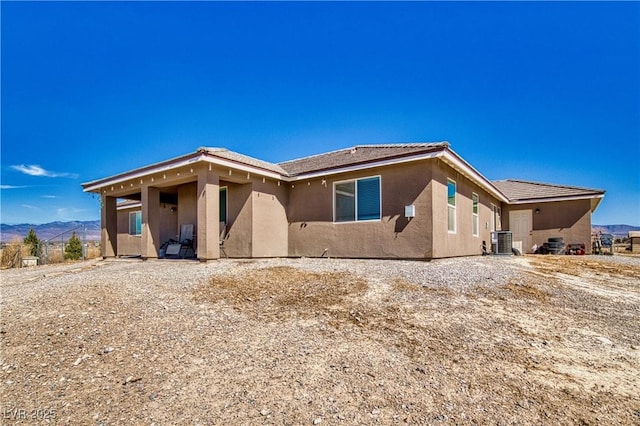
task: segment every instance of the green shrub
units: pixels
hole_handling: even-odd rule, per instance
[[[35,230],[31,227],[30,230],[27,236],[23,239],[24,244],[28,245],[29,247],[29,254],[32,256],[38,256],[40,241],[37,236]]]
[[[74,231],[65,248],[65,259],[77,260],[82,258],[82,249],[83,249],[81,240],[79,239]]]

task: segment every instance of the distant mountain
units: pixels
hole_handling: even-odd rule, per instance
[[[636,226],[624,225],[618,224],[620,225],[592,225],[592,231],[595,232],[601,231],[603,233],[611,234],[615,237],[620,238],[628,237],[629,231],[640,231],[640,226]]]
[[[63,237],[65,241],[71,236],[70,230],[77,228],[76,232],[81,239],[82,237],[82,231],[81,226],[84,225],[86,230],[86,239],[89,241],[99,241],[101,237],[100,219],[93,221],[85,221],[53,222],[39,225],[25,224],[12,225],[0,224],[0,241],[4,243],[17,239],[22,240],[26,237],[31,227],[35,230],[37,237],[41,240],[47,240],[55,237],[60,239],[59,234],[65,233]]]

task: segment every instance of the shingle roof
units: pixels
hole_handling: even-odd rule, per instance
[[[602,190],[563,185],[509,179],[505,180],[493,181],[493,184],[512,202],[540,199],[544,198],[547,199],[571,197],[583,197],[604,195],[605,191]]]
[[[353,147],[283,162],[278,164],[291,175],[295,175],[317,171],[326,170],[347,166],[369,163],[382,160],[399,158],[416,154],[429,152],[442,149],[449,147],[448,142],[437,142],[433,143],[410,143],[388,144],[357,145]]]
[[[286,175],[288,174],[287,171],[280,166],[276,164],[271,163],[248,156],[224,148],[214,147],[202,147],[197,150],[203,152],[209,155],[245,164]]]
[[[82,184],[84,190],[92,192],[106,185],[172,167],[183,162],[189,162],[203,155],[230,161],[277,173],[283,178],[295,179],[301,175],[317,173],[336,173],[352,166],[362,167],[377,166],[381,162],[418,158],[423,154],[437,154],[442,151],[454,156],[453,167],[466,167],[473,176],[477,175],[478,183],[485,186],[500,199],[508,199],[509,203],[524,203],[530,200],[541,200],[549,201],[566,198],[586,198],[601,199],[605,192],[603,190],[508,179],[490,182],[476,171],[449,148],[449,142],[356,145],[352,147],[275,164],[231,151],[225,148],[211,147],[201,147],[196,152],[113,176]]]

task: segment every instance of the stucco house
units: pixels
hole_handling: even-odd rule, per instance
[[[427,259],[480,254],[483,241],[490,243],[490,233],[495,230],[512,230],[515,246],[528,253],[534,244],[542,244],[549,237],[563,236],[567,243],[590,243],[591,215],[605,194],[602,190],[511,180],[491,182],[450,148],[448,142],[362,145],[276,164],[263,161],[221,148],[202,148],[182,156],[83,184],[84,191],[99,194],[102,202],[102,252],[105,257],[128,255],[157,258],[163,243],[177,236],[183,223],[195,226],[194,246],[196,257],[203,261],[220,258],[220,228],[224,227],[224,254],[230,257],[317,257],[392,258]]]

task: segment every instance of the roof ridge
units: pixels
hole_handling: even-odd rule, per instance
[[[277,163],[279,165],[295,162],[297,161],[310,159],[315,157],[324,156],[344,151],[351,151],[358,148],[390,148],[413,147],[433,147],[440,146],[449,147],[450,145],[448,141],[442,141],[438,142],[416,142],[398,143],[376,144],[359,144],[349,147],[342,148],[330,151],[297,158]]]
[[[345,151],[353,149],[355,147],[351,147],[349,148],[344,148],[338,149],[331,151],[315,154],[314,154],[307,156],[296,158],[289,160],[283,161],[276,164],[280,165],[297,161],[304,160],[316,157],[323,156],[343,151]]]
[[[213,147],[201,146],[196,150],[197,152],[204,151],[209,151],[207,152],[216,151],[229,151],[229,149],[224,147]]]
[[[367,148],[389,148],[412,147],[422,147],[445,146],[449,146],[449,143],[446,141],[442,141],[438,142],[416,142],[394,143],[372,144],[359,144],[354,147],[357,148],[362,147]]]

